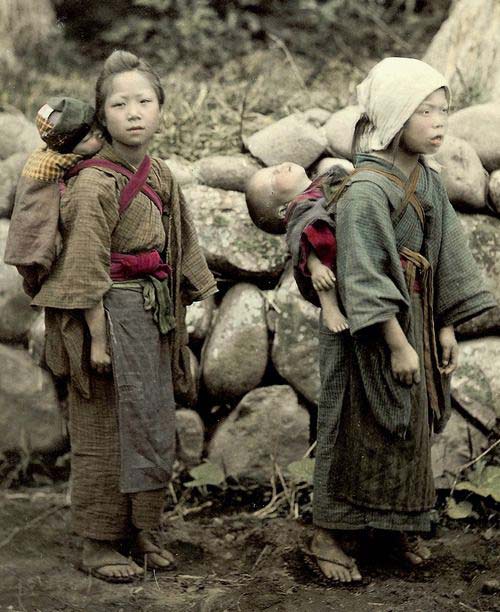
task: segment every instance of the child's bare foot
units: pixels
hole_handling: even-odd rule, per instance
[[[424,564],[429,561],[432,555],[430,550],[419,536],[400,533],[397,538],[397,544],[398,552],[407,562],[416,567]]]
[[[93,540],[88,538],[84,540],[81,564],[80,569],[85,572],[90,574],[95,577],[108,582],[114,582],[118,583],[131,582],[133,579],[143,575],[144,570],[133,561],[120,554],[114,547],[111,542]]]
[[[132,556],[140,562],[144,563],[145,567],[156,570],[163,571],[175,569],[175,559],[172,553],[162,546],[156,533],[142,530],[137,532],[132,547]]]
[[[349,327],[348,322],[344,315],[341,312],[339,308],[336,304],[330,304],[327,300],[323,300],[322,309],[323,324],[331,331],[335,333],[339,333],[348,329]]]
[[[362,577],[353,558],[349,557],[342,549],[337,540],[333,537],[331,533],[323,529],[316,529],[311,542],[311,552],[325,577],[334,581],[345,583],[360,581]]]

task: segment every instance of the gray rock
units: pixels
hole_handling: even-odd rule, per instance
[[[203,423],[198,413],[192,410],[182,408],[176,411],[176,443],[177,441],[176,452],[177,458],[188,467],[196,466],[200,463],[203,450],[204,440],[204,428]]]
[[[42,365],[44,363],[45,333],[45,318],[43,310],[37,315],[28,332],[28,349],[29,353],[37,365]]]
[[[227,474],[242,480],[251,480],[263,484],[268,483],[273,473],[273,463],[278,464],[283,471],[291,462],[301,459],[308,450],[309,442],[309,415],[306,409],[300,406],[295,393],[292,388],[286,385],[277,385],[268,387],[261,387],[250,392],[241,401],[237,407],[217,429],[210,443],[209,450],[209,460],[222,466]]]
[[[321,159],[318,163],[315,168],[315,175],[320,175],[324,173],[328,170],[332,168],[338,168],[350,173],[354,170],[354,166],[351,161],[343,158],[326,157]]]
[[[186,312],[186,323],[187,329],[190,339],[197,341],[203,340],[206,336],[209,330],[212,320],[215,308],[214,296],[210,296],[209,298],[202,301],[195,302],[187,307]]]
[[[450,136],[445,139],[443,144],[436,156],[437,161],[442,165],[441,176],[451,202],[458,208],[471,212],[476,212],[485,208],[488,189],[488,175],[481,163],[479,157],[472,146],[462,139]]]
[[[66,435],[65,426],[59,408],[55,389],[50,375],[35,364],[27,351],[18,347],[0,344],[0,408],[0,452],[8,450],[22,450],[26,452],[46,452],[60,447]]]
[[[194,164],[180,156],[172,156],[164,161],[180,186],[182,187],[186,185],[196,184],[200,182],[200,180],[195,168]]]
[[[344,108],[334,113],[327,122],[324,127],[329,146],[333,153],[341,157],[352,160],[351,150],[355,126],[360,114],[360,110],[358,106],[352,105]]]
[[[0,219],[0,253],[2,253],[2,258],[0,261],[0,342],[20,342],[24,340],[28,331],[38,314],[38,310],[30,306],[30,299],[24,292],[22,288],[22,278],[14,267],[4,263],[3,258],[9,225],[9,221],[5,219]]]
[[[302,117],[308,122],[318,127],[323,126],[328,120],[331,116],[331,112],[319,107],[313,107],[315,108],[308,109],[302,113]]]
[[[320,310],[302,298],[293,277],[292,268],[288,266],[275,293],[274,301],[277,313],[274,319],[275,332],[272,349],[272,361],[277,371],[293,388],[304,396],[309,402],[317,403],[320,389],[318,352],[318,322]]]
[[[183,190],[197,227],[199,239],[208,263],[212,270],[226,276],[238,279],[250,279],[258,277],[277,277],[283,269],[287,256],[285,237],[266,233],[256,227],[249,216],[244,194],[239,192],[221,190],[201,185],[187,187]]]
[[[286,117],[253,134],[245,140],[245,144],[253,156],[259,159],[268,166],[279,164],[286,161],[293,162],[307,168],[325,151],[327,144],[326,138],[323,132],[298,114]]]
[[[487,445],[487,438],[457,413],[453,412],[449,421],[442,433],[434,437],[431,451],[434,480],[437,488],[451,488],[461,467],[481,453]]]
[[[483,274],[485,285],[494,295],[499,305],[500,303],[500,220],[490,216],[477,214],[471,215],[459,214],[460,220],[467,236],[471,250]],[[500,305],[495,308],[458,327],[458,331],[464,335],[472,336],[496,333],[500,330]]]
[[[210,335],[205,344],[203,358],[203,379],[210,395],[222,401],[230,401],[241,397],[260,383],[266,368],[268,356],[268,335],[265,310],[266,304],[262,293],[253,285],[246,283],[239,283],[230,289],[225,296],[218,310],[217,318]]]
[[[500,416],[500,379],[498,375],[500,364],[500,337],[487,337],[481,339],[459,342],[459,366],[452,378],[451,384],[452,394],[468,413],[488,429],[492,430]]]
[[[21,112],[0,112],[0,160],[4,160],[16,153],[29,153],[43,144],[43,143],[34,124],[29,121]]]
[[[498,61],[498,50],[500,43],[500,4],[494,0],[455,0],[450,6],[447,19],[443,22],[426,51],[423,60],[431,65],[444,75],[449,82],[453,97],[453,102],[462,106],[467,106],[474,100],[498,100],[500,93],[500,65]]]
[[[248,155],[241,154],[239,155],[215,155],[203,158],[195,162],[194,166],[202,184],[216,188],[244,192],[247,180],[261,167],[254,158]]]
[[[500,216],[500,170],[496,170],[491,173],[489,183],[489,195],[490,201],[495,212]]]
[[[449,134],[464,139],[475,149],[484,167],[490,172],[500,169],[500,104],[494,102],[472,106],[460,110],[449,117]]]
[[[27,153],[21,152],[12,155],[4,160],[0,161],[0,218],[10,217],[13,209],[17,183],[27,158]]]

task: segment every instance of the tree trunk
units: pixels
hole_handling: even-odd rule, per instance
[[[443,24],[431,43],[423,59],[441,72],[449,79],[453,95],[454,105],[459,108],[478,103],[497,100],[500,94],[500,0],[457,0],[454,4],[449,17]]]

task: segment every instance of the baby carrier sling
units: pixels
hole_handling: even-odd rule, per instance
[[[146,182],[151,166],[151,159],[146,155],[135,173],[129,170],[120,164],[100,158],[83,160],[74,165],[66,174],[66,179],[76,175],[85,168],[97,168],[107,171],[114,175],[119,174],[129,179],[119,196],[119,212],[120,216],[124,214],[130,204],[140,191],[147,196],[162,214],[163,210],[163,203],[157,192],[151,187]],[[111,252],[111,262],[110,275],[113,281],[123,281],[141,277],[146,274],[151,275],[160,280],[164,280],[171,272],[170,266],[162,260],[159,251],[153,250],[152,251],[130,254]]]
[[[299,195],[289,204],[285,219],[287,226],[287,241],[292,257],[294,276],[301,295],[308,301],[318,307],[320,306],[318,297],[312,285],[311,278],[303,273],[299,264],[302,255],[301,248],[302,236],[307,227],[319,221],[323,222],[324,232],[329,235],[333,247],[335,247],[335,216],[336,206],[340,198],[345,193],[354,177],[362,172],[379,174],[387,178],[401,188],[404,193],[400,205],[391,211],[391,220],[394,227],[401,219],[408,205],[413,206],[423,228],[425,220],[424,210],[415,193],[419,175],[419,169],[418,164],[406,183],[397,176],[374,166],[366,165],[356,169],[351,173],[340,178],[335,170],[326,173],[314,181],[312,185],[314,189]],[[308,192],[312,195],[308,198],[304,197]]]
[[[98,168],[120,174],[130,179],[127,184],[122,190],[119,197],[119,213],[123,214],[137,194],[141,192],[149,198],[162,213],[163,211],[163,204],[161,198],[153,188],[149,186],[146,182],[151,166],[151,159],[146,155],[135,173],[121,165],[112,161],[98,158],[82,160],[76,164],[66,173],[65,178],[67,179],[77,175],[82,170],[86,168]]]

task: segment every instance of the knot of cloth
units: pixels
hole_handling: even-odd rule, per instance
[[[167,263],[163,262],[158,251],[152,249],[152,251],[130,254],[126,254],[114,252],[111,253],[111,259],[110,276],[113,281],[123,281],[133,279],[137,279],[147,275],[153,276],[159,280],[163,280],[169,276],[171,272],[171,268]]]
[[[432,273],[430,262],[421,254],[405,247],[402,247],[399,252],[401,264],[403,268],[405,277],[406,284],[410,293],[414,292],[421,293],[425,290],[430,290],[429,284]]]

